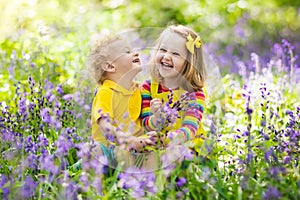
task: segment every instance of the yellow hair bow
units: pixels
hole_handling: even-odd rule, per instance
[[[201,41],[199,35],[194,41],[191,35],[189,34],[187,37],[188,42],[187,40],[186,45],[187,49],[192,53],[190,54],[194,54],[194,45],[196,48],[200,48],[201,44]]]

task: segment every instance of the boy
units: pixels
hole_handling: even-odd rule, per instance
[[[92,77],[99,85],[98,91],[94,98],[92,106],[92,138],[100,144],[102,152],[109,160],[110,164],[115,163],[115,158],[114,152],[117,153],[116,157],[122,159],[130,157],[123,155],[130,151],[140,152],[145,146],[154,144],[149,137],[141,137],[144,132],[139,118],[141,110],[141,95],[139,85],[132,80],[142,69],[138,53],[132,51],[129,45],[125,40],[115,35],[98,42],[93,48],[90,55],[90,66],[89,70]]]

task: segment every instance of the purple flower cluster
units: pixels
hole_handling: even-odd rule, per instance
[[[142,169],[132,168],[131,168],[126,170],[126,172],[121,172],[118,177],[119,177],[118,186],[124,189],[129,191],[131,197],[134,198],[139,199],[143,197],[154,195],[157,191],[158,190],[155,184],[155,176],[153,172],[146,172]]]
[[[55,85],[46,79],[43,83],[36,83],[32,77],[28,77],[28,85],[19,83],[15,85],[16,89],[15,97],[10,101],[0,103],[1,112],[0,119],[0,140],[2,156],[0,158],[0,162],[1,182],[0,189],[3,193],[2,198],[9,199],[16,195],[19,198],[29,198],[37,196],[49,195],[47,189],[50,183],[54,190],[62,190],[61,185],[62,180],[60,180],[61,174],[66,173],[68,166],[76,161],[76,146],[84,135],[87,129],[86,127],[80,127],[81,122],[77,121],[77,112],[81,112],[78,108],[85,108],[90,106],[84,105],[85,100],[79,93],[75,93],[72,98],[64,100],[64,90],[62,85],[58,85],[55,89]],[[70,180],[65,188],[65,191],[69,190],[75,194],[74,198],[77,196],[76,181],[84,181],[79,179],[74,181]],[[98,158],[93,165],[93,169],[86,169],[100,176],[103,172]],[[95,178],[95,184],[99,186]],[[82,136],[77,135],[81,132]],[[85,117],[90,117],[86,114]]]
[[[266,199],[295,198],[299,197],[299,191],[300,119],[300,111],[297,91],[300,72],[293,46],[286,39],[280,44],[275,44],[272,50],[269,62],[255,53],[251,53],[249,62],[244,62],[232,55],[230,60],[227,55],[222,57],[224,63],[238,67],[241,77],[229,76],[229,93],[234,93],[231,78],[237,78],[236,85],[244,85],[244,98],[238,103],[233,102],[230,108],[225,102],[226,117],[214,116],[209,128],[212,136],[217,137],[212,143],[205,144],[206,151],[211,152],[213,144],[215,152],[209,157],[195,156],[189,147],[176,140],[175,133],[167,135],[173,139],[161,155],[162,169],[156,173],[139,169],[128,169],[124,172],[115,172],[112,177],[103,176],[109,160],[100,153],[99,144],[90,142],[90,113],[92,93],[86,96],[79,91],[72,92],[73,88],[63,84],[52,84],[57,78],[56,64],[49,58],[47,65],[41,67],[33,77],[24,78],[28,69],[37,69],[37,64],[33,61],[35,54],[12,52],[7,68],[8,75],[15,84],[15,91],[10,99],[0,103],[0,192],[1,199],[41,199],[57,199],[100,198],[106,194],[126,196],[137,199],[152,198],[162,199],[167,198],[209,198],[234,199],[237,193],[241,198]],[[174,94],[172,90],[162,109],[159,121],[160,131],[166,133],[186,109],[193,106],[194,97],[186,94],[182,95],[178,101],[174,101]],[[247,30],[239,30],[237,25],[235,30],[242,40]],[[25,70],[19,73],[20,83],[14,79],[20,65]],[[72,165],[81,160],[81,169],[73,170]],[[54,75],[46,75],[50,78],[44,78],[46,68],[52,70]],[[235,117],[230,126],[227,120],[230,115]],[[227,46],[226,51],[231,52],[235,50],[232,46]],[[107,139],[114,140],[107,129]],[[117,182],[117,187],[110,187],[110,183]],[[245,107],[239,106],[244,103]]]
[[[196,99],[195,98],[187,92],[181,95],[180,99],[176,101],[174,101],[174,91],[170,89],[170,94],[168,94],[168,100],[162,107],[161,112],[161,116],[157,119],[158,125],[156,126],[160,127],[157,129],[160,131],[166,131],[165,128],[170,129],[170,127],[173,127],[178,117],[180,117],[180,112],[185,112],[189,105],[189,107],[193,106],[194,105],[190,102]]]

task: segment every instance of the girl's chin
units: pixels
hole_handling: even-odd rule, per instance
[[[171,74],[177,74],[177,72],[172,68],[166,68],[160,67],[159,69],[159,73],[162,74],[170,75]]]
[[[160,72],[160,76],[164,78],[175,78],[179,75],[178,74],[170,73],[166,73]]]
[[[174,68],[162,66],[158,67],[161,69],[159,70],[169,71],[173,71],[174,69]]]

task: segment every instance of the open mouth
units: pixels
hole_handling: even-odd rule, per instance
[[[138,58],[136,58],[131,62],[136,63],[140,63],[140,59]]]
[[[162,68],[169,69],[173,69],[174,68],[173,65],[171,65],[167,63],[161,62],[161,64]]]

